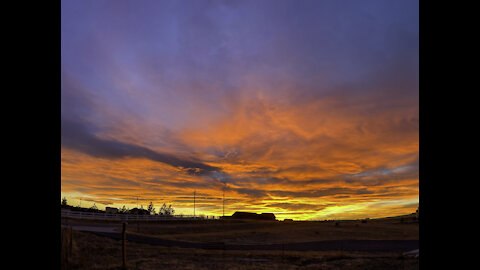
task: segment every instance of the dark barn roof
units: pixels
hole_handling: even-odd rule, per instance
[[[129,214],[145,215],[149,215],[150,213],[149,214],[148,210],[136,208],[132,208],[134,209],[129,210]]]
[[[232,216],[232,218],[239,219],[247,219],[266,220],[276,220],[276,218],[274,214],[272,213],[265,213],[259,214],[248,212],[240,212],[236,211]]]

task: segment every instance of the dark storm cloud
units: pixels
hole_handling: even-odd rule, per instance
[[[90,128],[87,123],[66,119],[62,119],[61,136],[62,134],[62,146],[87,154],[94,157],[107,158],[112,159],[129,157],[138,158],[144,158],[159,162],[165,163],[175,167],[185,168],[188,173],[193,174],[203,174],[219,170],[219,168],[208,165],[201,162],[180,158],[171,154],[161,153],[152,150],[145,147],[118,141],[111,139],[102,139],[89,132]]]

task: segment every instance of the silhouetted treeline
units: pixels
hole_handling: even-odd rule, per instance
[[[175,211],[171,205],[167,206],[165,202],[156,214],[154,209],[152,201],[147,209],[139,208],[128,209],[124,206],[120,209],[110,208],[110,210],[114,209],[118,212],[115,213],[122,214],[146,215],[148,215],[172,216]],[[62,199],[61,208],[66,209],[73,211],[91,212],[100,213],[106,213],[106,210],[99,210],[95,204],[89,208],[85,208],[78,206],[74,206],[68,205],[66,197]]]
[[[73,211],[93,212],[98,213],[105,213],[105,211],[97,208],[85,208],[77,206],[63,205],[60,207],[63,209],[67,209]]]

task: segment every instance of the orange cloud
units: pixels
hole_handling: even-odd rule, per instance
[[[256,97],[237,101],[231,112],[210,125],[200,128],[186,128],[169,136],[209,166],[216,167],[228,183],[226,203],[229,215],[236,210],[247,210],[277,213],[280,217],[311,218],[330,217],[334,212],[338,217],[341,209],[356,209],[350,214],[345,210],[341,217],[371,216],[386,214],[392,206],[379,205],[375,210],[364,205],[381,201],[391,200],[418,201],[418,137],[418,111],[414,109],[400,110],[384,110],[380,113],[370,113],[368,106],[349,106],[333,98],[299,104],[282,103],[264,95],[260,98]],[[209,200],[197,200],[197,212],[209,215],[220,215],[222,211],[221,205],[222,187],[221,180],[211,175],[197,176],[184,172],[182,168],[143,158],[124,158],[120,159],[96,158],[63,147],[62,152],[62,190],[63,194],[78,193],[87,194],[97,201],[109,202],[113,205],[136,205],[136,196],[140,197],[145,206],[151,201],[158,205],[164,202],[171,202],[174,206],[187,212],[193,205],[192,195],[194,190]],[[406,213],[412,210],[411,206],[399,208],[398,212]]]

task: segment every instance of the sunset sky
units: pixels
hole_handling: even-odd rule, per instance
[[[222,194],[225,186],[225,214],[230,215],[237,211],[274,212],[278,219],[290,218],[308,220],[373,218],[415,213],[419,199],[419,88],[419,26],[418,1],[275,0],[209,1],[173,1],[63,0],[61,10],[61,193],[71,205],[106,207],[137,207],[137,202],[146,209],[151,200],[157,209],[164,203],[172,204],[178,214],[193,214],[193,193],[196,189],[196,214],[222,216]]]

